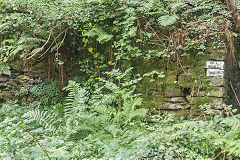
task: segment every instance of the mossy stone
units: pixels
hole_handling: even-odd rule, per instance
[[[190,110],[186,110],[185,109],[181,110],[173,110],[175,111],[167,110],[161,110],[159,114],[162,114],[160,113],[165,114],[173,114],[176,119],[182,119],[180,118],[187,119],[188,119],[189,111]]]
[[[182,97],[171,97],[169,98],[165,98],[165,102],[176,103],[186,103],[185,99]]]
[[[226,54],[225,53],[217,52],[212,52],[209,56],[210,59],[215,60],[225,60],[226,58]]]
[[[171,87],[168,87],[164,89],[165,97],[169,97],[167,98],[172,97],[182,97],[183,95],[183,93],[181,89],[176,87],[175,88]]]
[[[195,55],[195,61],[196,59],[198,63],[200,60],[200,62],[204,62],[208,59],[208,55],[204,53],[199,53]]]
[[[209,104],[213,102],[214,98],[212,97],[204,96],[206,97],[192,97],[191,101],[190,105],[191,103],[191,108],[196,108],[194,109],[199,108],[201,108],[199,107],[205,104]]]
[[[198,117],[204,115],[204,111],[200,109],[196,108],[191,108],[189,113],[189,117],[194,118],[194,117]]]
[[[28,76],[24,75],[20,75],[16,77],[19,79],[24,80],[29,80],[30,78]]]
[[[177,82],[178,86],[179,86],[183,88],[192,88],[193,86],[194,80],[195,82],[195,77],[194,77],[191,75],[180,75],[178,79],[178,84]]]
[[[188,54],[190,55],[183,56],[180,58],[182,65],[187,68],[194,67],[196,64],[196,60],[194,58],[194,54]]]
[[[210,90],[207,94],[207,96],[212,97],[225,97],[226,96],[225,93],[225,89],[222,87],[212,87],[211,92]]]
[[[209,80],[209,85],[215,87],[220,87],[224,86],[224,79],[220,77],[210,77]]]

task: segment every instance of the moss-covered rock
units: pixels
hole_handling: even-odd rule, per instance
[[[201,108],[198,106],[201,106],[205,104],[209,104],[213,102],[214,98],[212,97],[205,96],[203,97],[192,97],[191,101],[190,102],[191,108],[196,108],[194,109],[199,108]]]
[[[183,56],[180,58],[182,66],[184,66],[186,68],[190,68],[195,67],[196,63],[196,61],[194,57],[194,54],[189,54],[185,56]]]
[[[165,98],[165,102],[178,103],[186,103],[185,99],[182,97],[172,97],[170,98]]]
[[[18,79],[23,80],[29,80],[30,78],[28,76],[24,75],[21,75],[17,76]]]
[[[212,97],[225,97],[226,96],[225,93],[225,89],[222,87],[214,87],[211,89],[212,90],[208,92],[207,95],[207,96]]]
[[[181,89],[176,87],[175,88],[171,87],[168,87],[164,89],[164,93],[165,97],[169,98],[170,97],[179,97],[183,96],[183,93]]]

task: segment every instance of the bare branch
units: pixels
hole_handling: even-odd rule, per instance
[[[46,46],[50,39],[52,34],[53,30],[61,24],[63,22],[61,22],[55,26],[51,29],[47,40],[43,46],[37,50],[34,54],[27,58],[27,60],[31,59],[33,57],[42,50],[43,50],[45,46]]]

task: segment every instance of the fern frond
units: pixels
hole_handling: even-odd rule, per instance
[[[25,113],[23,117],[30,118],[33,120],[34,120],[40,125],[46,128],[55,129],[55,128],[54,124],[55,125],[57,121],[57,119],[55,115],[55,114],[52,113],[48,111],[32,110]]]

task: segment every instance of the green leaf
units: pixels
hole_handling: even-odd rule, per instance
[[[176,15],[170,15],[172,16],[168,15],[164,15],[164,16],[159,17],[158,21],[160,25],[164,26],[168,26],[171,25],[176,22],[176,19],[177,21],[179,17]]]
[[[89,31],[84,34],[84,36],[93,37],[97,36],[98,37],[97,40],[98,42],[103,44],[104,43],[112,39],[113,35],[111,35],[105,32],[103,29],[96,27],[97,28],[93,28]]]

